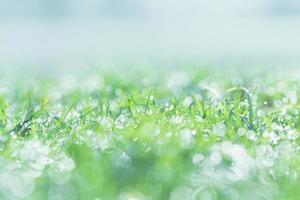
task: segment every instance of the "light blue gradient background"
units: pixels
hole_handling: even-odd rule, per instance
[[[251,1],[231,0],[226,1],[218,0],[203,1],[199,0],[151,0],[147,1],[135,0],[2,0],[0,4],[0,63],[45,63],[87,59],[116,59],[116,58],[137,60],[150,59],[167,59],[174,60],[179,59],[208,62],[212,61],[237,60],[244,62],[266,61],[275,62],[298,62],[300,50],[299,36],[300,32],[300,3],[295,0],[255,0]]]

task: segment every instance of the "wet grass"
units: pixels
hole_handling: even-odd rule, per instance
[[[299,170],[300,91],[299,70],[262,70],[250,73],[242,70],[221,70],[194,67],[192,68],[160,69],[154,68],[131,68],[114,71],[90,69],[79,73],[70,71],[47,76],[39,74],[32,76],[20,73],[15,80],[5,76],[0,79],[0,198],[5,199],[166,199],[199,199],[203,200],[214,199],[297,199],[300,182],[298,178]]]

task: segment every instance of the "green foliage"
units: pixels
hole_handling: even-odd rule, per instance
[[[63,199],[183,199],[297,199],[299,183],[299,157],[300,105],[299,101],[300,81],[290,73],[278,79],[276,72],[256,74],[237,72],[221,72],[217,70],[186,68],[153,70],[145,69],[108,72],[92,70],[86,74],[61,75],[48,79],[21,76],[17,81],[12,81],[7,91],[0,93],[0,199],[54,199],[60,195]]]

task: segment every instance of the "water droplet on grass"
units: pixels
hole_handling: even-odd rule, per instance
[[[193,102],[193,98],[191,96],[187,96],[187,98],[186,96],[183,102],[183,106],[185,107],[189,107]]]
[[[246,136],[248,139],[253,141],[256,140],[256,134],[253,130],[249,130],[246,134]]]
[[[225,124],[223,123],[218,123],[214,125],[213,130],[214,134],[221,137],[224,137],[226,133],[227,129]]]
[[[170,121],[172,122],[170,123],[177,124],[182,124],[183,122],[184,121],[182,116],[174,115],[176,116],[172,116]]]
[[[195,154],[192,159],[193,164],[199,164],[206,158],[201,154]]]
[[[183,87],[187,85],[189,81],[189,77],[187,73],[185,72],[177,72],[170,74],[169,79],[167,81],[167,87],[173,91],[175,93],[176,93]]]
[[[180,132],[181,140],[181,146],[184,148],[191,148],[195,141],[194,140],[194,136],[196,133],[196,131],[188,129],[185,129]]]
[[[64,157],[59,161],[58,162],[58,166],[57,166],[59,170],[64,171],[70,171],[74,169],[75,165],[74,161],[70,158],[66,156],[62,156]]]
[[[246,134],[247,130],[244,128],[242,127],[238,129],[237,134],[240,136],[244,136]]]
[[[220,152],[216,151],[214,152],[210,155],[209,159],[212,163],[214,165],[219,165],[222,161],[222,156]]]
[[[34,181],[31,177],[28,177],[21,174],[11,174],[9,178],[10,179],[8,182],[9,188],[12,193],[14,196],[22,198],[27,197],[31,195],[33,191],[35,186]]]
[[[265,145],[260,145],[256,147],[256,153],[258,156],[262,156],[266,153],[267,149],[267,146]]]

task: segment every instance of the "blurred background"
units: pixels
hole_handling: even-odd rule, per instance
[[[67,62],[77,60],[167,60],[175,62],[180,61],[202,62],[207,63],[213,62],[227,63],[299,63],[300,44],[299,40],[300,30],[300,1],[294,0],[254,0],[250,1],[230,0],[225,1],[215,0],[206,1],[196,0],[154,0],[148,1],[132,0],[0,0],[0,64],[19,64],[30,63],[39,64]]]

